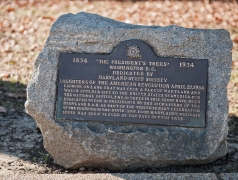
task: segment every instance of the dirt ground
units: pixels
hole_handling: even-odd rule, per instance
[[[61,15],[65,13],[77,13],[82,11],[99,14],[103,16],[128,23],[163,26],[174,24],[190,28],[207,28],[218,29],[223,28],[230,32],[231,38],[233,42],[232,59],[232,68],[230,81],[227,87],[228,91],[229,107],[229,119],[228,151],[227,155],[210,164],[195,166],[172,166],[163,168],[143,169],[135,170],[135,172],[210,172],[214,173],[231,172],[238,172],[238,5],[236,1],[159,1],[98,1],[46,0],[2,0],[0,3],[0,113],[0,175],[4,174],[25,173],[91,173],[110,172],[105,169],[95,169],[82,167],[76,170],[67,170],[52,163],[53,159],[43,148],[42,136],[33,119],[26,114],[24,110],[24,103],[26,99],[26,87],[30,79],[35,58],[42,49],[49,33],[51,24]]]

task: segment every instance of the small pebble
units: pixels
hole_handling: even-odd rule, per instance
[[[39,167],[38,172],[37,170],[37,174],[44,174],[46,171],[46,169],[42,167]]]
[[[86,168],[83,167],[79,168],[79,171],[85,171],[85,169]]]

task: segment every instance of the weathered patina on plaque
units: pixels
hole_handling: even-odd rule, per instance
[[[111,54],[90,54],[68,53],[61,53],[59,59],[60,60],[58,72],[58,91],[56,109],[56,120],[70,120],[120,122],[149,124],[170,125],[174,125],[192,127],[205,127],[206,111],[206,95],[207,79],[208,59],[191,59],[183,58],[161,57],[156,56],[151,48],[143,42],[138,40],[129,40],[121,43],[116,47]]]

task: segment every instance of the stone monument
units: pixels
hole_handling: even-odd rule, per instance
[[[56,163],[66,168],[93,167],[101,167],[114,170],[125,169],[134,169],[150,167],[159,167],[171,165],[199,164],[211,162],[225,155],[227,149],[226,145],[228,104],[226,87],[229,80],[231,68],[231,54],[232,44],[229,34],[226,30],[190,29],[173,25],[164,27],[131,25],[88,13],[62,15],[51,27],[50,33],[44,48],[37,58],[35,63],[32,77],[27,89],[26,112],[34,118],[43,135],[45,149],[50,153]]]

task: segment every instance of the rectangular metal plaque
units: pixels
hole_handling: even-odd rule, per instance
[[[58,80],[57,84],[58,90],[56,108],[56,120],[100,121],[136,123],[147,124],[172,125],[194,127],[205,127],[206,107],[206,95],[207,79],[208,59],[168,58],[156,56],[150,46],[143,42],[138,40],[129,40],[121,43],[116,47],[111,54],[90,54],[68,53],[61,53],[59,59]]]

